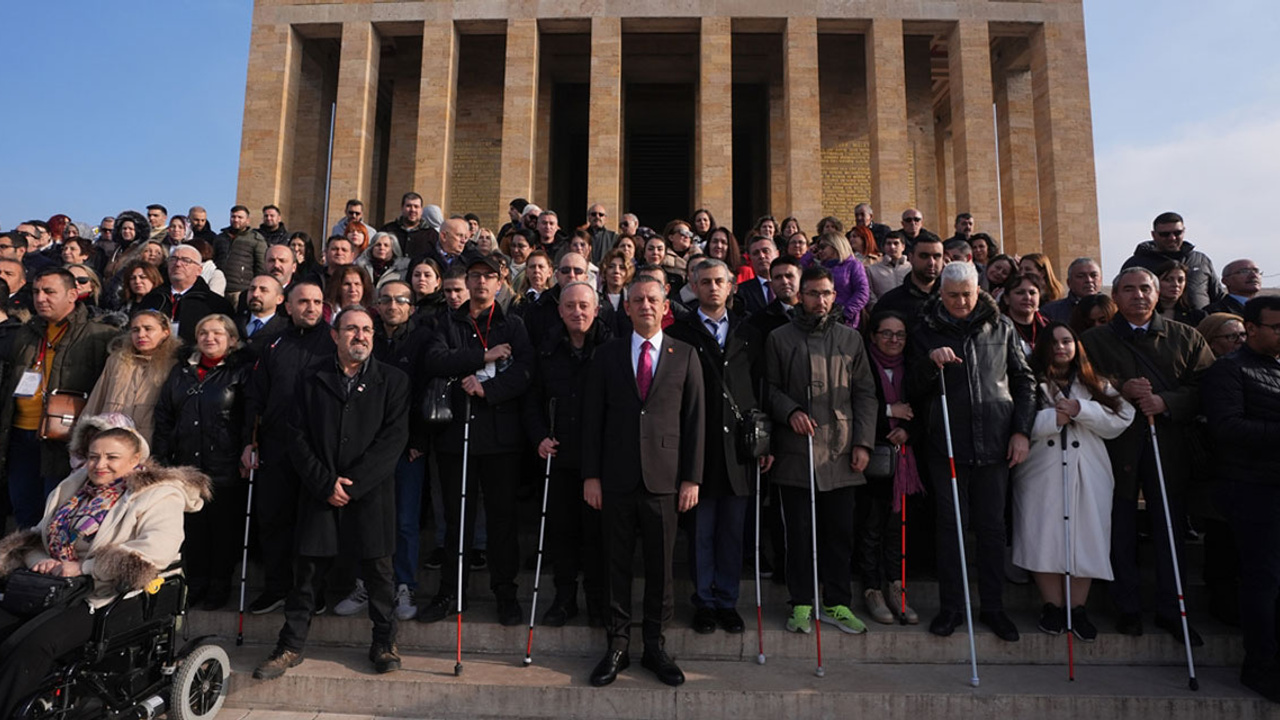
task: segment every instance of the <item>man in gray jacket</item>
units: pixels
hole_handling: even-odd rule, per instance
[[[848,633],[865,633],[866,625],[851,612],[851,562],[854,549],[854,488],[867,482],[863,474],[875,443],[877,398],[869,360],[860,334],[843,324],[839,309],[834,309],[835,292],[833,277],[824,267],[811,267],[801,275],[801,314],[769,335],[764,349],[769,409],[774,420],[773,449],[775,459],[771,479],[779,488],[787,537],[787,583],[793,609],[786,626],[793,632],[810,633],[814,616],[812,540],[808,438],[812,437],[817,534],[820,545],[818,574],[823,586],[823,611],[816,617]]]

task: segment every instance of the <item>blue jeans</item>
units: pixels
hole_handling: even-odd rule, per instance
[[[13,428],[10,433],[7,460],[10,499],[18,528],[26,529],[39,525],[44,513],[45,499],[61,479],[46,479],[41,477],[41,442],[36,431]]]
[[[727,496],[701,499],[694,511],[694,538],[690,546],[691,574],[696,589],[692,601],[696,608],[733,609],[738,601],[740,580],[743,562],[743,529],[751,497]]]
[[[420,534],[419,525],[423,485],[426,475],[427,457],[423,455],[410,462],[407,449],[398,461],[395,471],[396,516],[397,534],[396,548],[393,556],[394,580],[397,585],[404,584],[416,591],[416,579],[419,557]]]

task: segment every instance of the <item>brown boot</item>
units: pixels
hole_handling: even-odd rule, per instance
[[[885,594],[887,604],[892,612],[901,619],[905,618],[906,624],[914,625],[919,623],[919,617],[916,611],[908,604],[903,611],[902,585],[900,581],[895,581],[887,585],[884,595]]]
[[[370,648],[369,657],[374,666],[377,673],[382,674],[393,672],[401,669],[401,659],[398,654],[398,647],[394,644],[388,645],[375,643]]]
[[[252,672],[255,679],[268,680],[280,677],[290,668],[295,667],[302,662],[302,653],[278,647]]]

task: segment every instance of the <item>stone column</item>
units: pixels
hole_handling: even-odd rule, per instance
[[[1098,206],[1083,20],[1042,25],[1031,37],[1031,65],[1040,205],[1040,219],[1043,251],[1051,257],[1057,268],[1064,268],[1076,256],[1098,257],[1100,242],[1096,219]]]
[[[604,205],[614,228],[625,211],[621,206],[622,131],[622,43],[620,18],[594,17],[591,22],[591,39],[587,196],[588,205],[598,203]]]
[[[539,32],[536,19],[509,19],[507,29],[503,105],[501,160],[499,184],[499,198],[494,217],[506,217],[507,205],[512,198],[519,197],[529,198],[533,187],[533,169],[535,152],[539,57]]]
[[[401,195],[413,189],[415,176],[420,91],[419,68],[421,64],[416,55],[409,58],[400,57],[396,59],[394,70],[388,154],[386,174],[386,185],[382,194],[382,217],[384,222],[398,217]],[[443,205],[442,198],[434,197],[426,202]]]
[[[329,217],[324,218],[326,228],[343,212],[347,199],[358,198],[368,203],[371,198],[375,126],[380,54],[380,37],[370,22],[353,21],[343,24],[339,69],[329,199]],[[367,205],[368,210],[377,211]]]
[[[871,205],[882,221],[909,206],[911,195],[908,176],[909,148],[906,100],[905,60],[902,23],[901,19],[875,19],[866,37],[867,92],[871,179]]]
[[[811,227],[822,215],[820,100],[817,43],[817,23],[815,17],[788,17],[784,38],[783,84],[785,92],[784,113],[787,136],[786,154],[787,160],[786,176],[790,206],[784,209],[773,207],[774,214],[783,213],[797,217],[804,227]]]
[[[422,59],[418,94],[416,155],[412,188],[392,189],[387,202],[396,202],[398,211],[400,196],[411,189],[422,195],[426,204],[437,204],[446,209],[450,208],[449,187],[449,175],[452,164],[456,105],[459,41],[452,20],[425,22],[423,30]]]
[[[786,99],[781,80],[774,80],[769,87],[769,183],[770,193],[767,207],[762,209],[776,215],[779,222],[786,215],[790,206],[790,197],[788,189],[788,136],[785,107]],[[760,213],[757,208],[751,219],[752,224]]]
[[[701,22],[699,80],[696,128],[695,176],[694,185],[695,207],[705,207],[723,223],[732,223],[733,214],[732,131],[732,42],[731,19],[727,17],[703,17]]]
[[[1024,70],[1010,70],[996,73],[995,93],[999,159],[1001,203],[1003,226],[1001,249],[1004,253],[1020,255],[1040,251],[1039,198],[1037,187],[1036,146],[1030,73]],[[989,231],[985,227],[979,226],[978,231]]]
[[[236,201],[257,209],[267,204],[277,204],[286,218],[291,218],[291,198],[294,152],[294,138],[301,71],[302,41],[290,25],[260,25],[255,23],[250,46]]]
[[[959,20],[949,37],[948,50],[953,162],[955,179],[955,212],[971,212],[979,225],[994,226],[999,216],[999,200],[997,184],[997,160],[992,88],[989,32],[986,20]],[[934,229],[945,237],[950,236],[954,217],[940,218]]]

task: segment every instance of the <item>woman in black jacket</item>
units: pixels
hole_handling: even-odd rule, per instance
[[[239,424],[243,414],[243,396],[252,366],[251,357],[240,348],[239,336],[233,319],[217,313],[201,320],[196,327],[197,349],[184,361],[179,360],[162,389],[155,411],[153,454],[165,466],[190,465],[209,475],[215,487],[215,499],[197,513],[186,516],[183,554],[190,583],[189,603],[193,606],[201,601],[204,610],[219,610],[230,597],[231,577],[241,543],[240,521],[246,487],[241,477],[239,459],[242,446]]]

